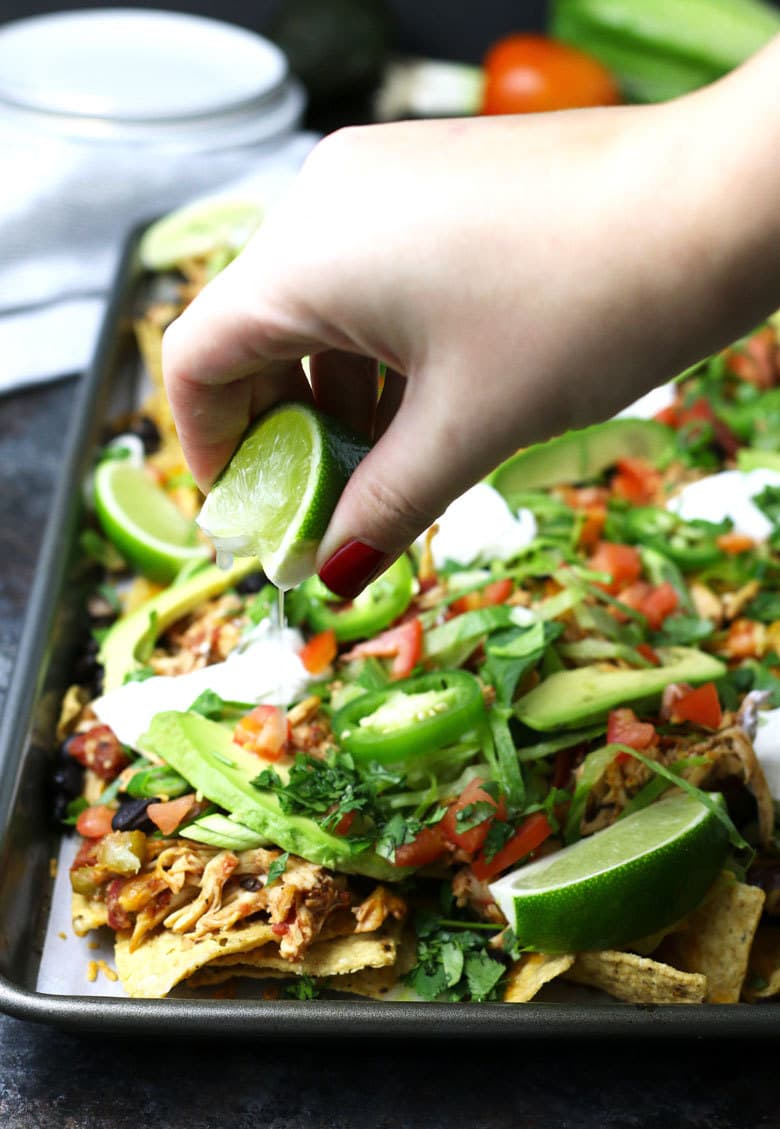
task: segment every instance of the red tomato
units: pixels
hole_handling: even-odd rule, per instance
[[[99,724],[91,727],[88,731],[72,735],[67,741],[65,746],[68,754],[81,764],[93,771],[105,781],[111,781],[129,764],[130,758],[119,740],[110,728],[105,725]]]
[[[370,656],[394,659],[391,668],[391,676],[394,681],[407,677],[420,660],[422,651],[423,629],[418,617],[384,632],[372,639],[360,643],[343,656],[346,661],[352,661],[359,658]]]
[[[778,345],[774,330],[769,326],[765,326],[752,335],[740,349],[730,349],[726,351],[726,368],[733,374],[762,390],[768,390],[774,386],[778,377]]]
[[[731,532],[720,535],[716,539],[717,547],[726,554],[735,555],[754,549],[756,545],[755,541],[747,535],[736,532]]]
[[[450,804],[439,825],[445,838],[456,846],[470,853],[477,852],[483,844],[494,819],[502,821],[506,820],[506,806],[502,796],[497,802],[488,792],[483,790],[483,780],[475,779],[467,784],[459,798]],[[490,803],[495,813],[488,817],[481,823],[467,831],[458,831],[457,816],[467,805],[483,802]]]
[[[446,851],[446,846],[440,830],[436,825],[423,828],[417,836],[411,843],[400,846],[396,851],[394,865],[400,867],[421,867],[436,861]]]
[[[113,809],[103,806],[93,806],[82,811],[77,818],[76,827],[77,832],[86,838],[98,839],[112,831],[111,823],[114,813]]]
[[[652,724],[639,721],[632,709],[628,708],[621,708],[611,711],[608,716],[607,733],[607,743],[612,744],[622,744],[641,751],[651,746],[656,741],[656,730]]]
[[[650,662],[655,666],[661,666],[661,659],[652,647],[646,643],[640,643],[636,645],[635,650],[644,658]]]
[[[233,740],[257,755],[267,760],[276,761],[284,754],[289,737],[289,727],[285,711],[275,706],[262,704],[257,706],[249,713],[239,720],[233,734]]]
[[[601,541],[587,564],[592,570],[606,573],[612,578],[610,583],[603,586],[607,592],[615,595],[624,588],[638,580],[642,571],[642,565],[640,555],[634,547],[617,543]]]
[[[602,505],[591,505],[583,509],[584,518],[579,533],[577,543],[579,548],[587,550],[594,549],[601,537],[606,521],[607,514],[606,507]]]
[[[503,604],[513,592],[514,586],[513,582],[509,577],[490,583],[480,590],[468,593],[454,601],[450,606],[450,611],[454,616],[467,611]]]
[[[343,815],[332,829],[333,834],[341,836],[347,835],[354,821],[356,813],[355,811],[348,811]]]
[[[163,834],[168,835],[175,831],[178,826],[185,820],[191,809],[195,800],[195,793],[190,793],[169,801],[150,804],[147,808],[147,816],[158,828]]]
[[[299,653],[302,662],[307,671],[316,676],[326,670],[336,656],[338,648],[334,629],[329,629],[315,635],[309,639]]]
[[[679,599],[676,591],[669,581],[653,587],[640,609],[645,616],[652,630],[659,630],[668,616],[678,608]]]
[[[492,47],[484,60],[485,80],[482,108],[483,114],[507,114],[548,111],[580,107],[618,104],[620,100],[618,87],[609,72],[600,62],[575,48],[540,35],[516,34],[505,37]]]
[[[552,828],[545,813],[538,810],[526,818],[515,833],[499,851],[488,861],[481,851],[472,864],[473,873],[481,881],[486,881],[520,860],[538,848],[552,833]]]
[[[716,688],[714,683],[707,683],[697,688],[692,690],[677,700],[672,707],[672,721],[676,723],[687,721],[705,728],[716,730],[720,727],[722,719],[722,712]]]
[[[654,500],[661,482],[661,474],[646,460],[638,458],[625,458],[617,461],[617,472],[613,478],[611,484],[613,494],[637,505],[646,505]]]

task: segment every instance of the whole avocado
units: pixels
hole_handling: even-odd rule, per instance
[[[395,39],[394,20],[383,0],[285,0],[265,33],[286,53],[292,71],[300,78],[313,101],[364,90],[377,84]]]

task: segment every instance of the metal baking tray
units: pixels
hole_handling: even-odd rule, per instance
[[[77,391],[62,467],[40,555],[21,644],[0,730],[0,1009],[16,1017],[83,1031],[179,1036],[218,1035],[265,1038],[321,1038],[325,1037],[470,1039],[483,1037],[524,1038],[766,1036],[780,1031],[780,1009],[776,1005],[644,1006],[602,1002],[586,990],[571,1002],[508,1004],[448,1004],[369,1002],[341,999],[318,999],[307,1002],[252,999],[183,999],[143,1000],[104,996],[43,994],[35,989],[52,887],[49,860],[57,854],[59,834],[50,821],[49,785],[56,748],[55,729],[62,694],[72,680],[69,669],[86,635],[85,595],[88,578],[78,550],[78,535],[83,517],[82,488],[107,420],[134,405],[140,364],[130,323],[145,282],[137,252],[140,228],[128,240],[92,365]]]

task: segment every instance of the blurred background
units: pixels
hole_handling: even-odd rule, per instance
[[[540,28],[544,25],[546,0],[469,0],[461,4],[446,0],[387,0],[387,7],[397,19],[397,45],[401,51],[466,61],[478,61],[491,43],[500,36],[519,28]],[[284,0],[201,0],[162,2],[146,1],[132,6],[144,8],[163,8],[226,20],[255,31],[265,32],[274,16],[285,6]],[[28,16],[65,10],[129,6],[127,2],[81,2],[65,3],[4,0],[0,16],[2,22]],[[328,0],[321,0],[322,10],[328,10]]]

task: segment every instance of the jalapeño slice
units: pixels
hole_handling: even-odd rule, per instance
[[[480,684],[474,676],[463,670],[450,670],[420,676],[395,683],[383,690],[365,694],[351,701],[335,714],[332,720],[333,730],[340,742],[358,761],[397,764],[419,755],[437,750],[458,740],[463,734],[485,722],[486,712]]]
[[[712,564],[724,555],[717,544],[717,537],[728,530],[728,523],[713,523],[701,520],[685,521],[673,513],[657,507],[633,507],[625,516],[627,534],[630,540],[661,552],[686,572],[698,570]]]
[[[412,599],[413,589],[413,570],[408,557],[404,553],[387,570],[351,602],[339,601],[316,576],[308,580],[303,587],[307,602],[307,619],[316,632],[333,630],[339,642],[346,642],[370,637],[382,630],[404,613]]]

